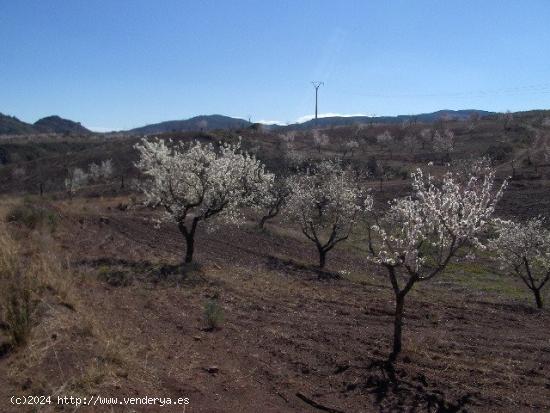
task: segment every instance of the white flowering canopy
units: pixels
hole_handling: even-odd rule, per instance
[[[436,130],[433,140],[433,148],[435,152],[444,153],[448,154],[454,151],[455,139],[453,131],[449,129],[445,129],[442,134]]]
[[[351,150],[355,149],[359,147],[359,144],[357,140],[353,139],[346,141],[344,145]]]
[[[405,298],[416,282],[428,280],[441,273],[460,248],[470,246],[484,247],[478,238],[487,228],[496,206],[506,185],[506,180],[500,187],[495,184],[495,169],[485,169],[476,164],[465,176],[448,171],[439,180],[419,169],[412,174],[412,196],[393,200],[387,213],[374,225],[368,229],[368,238],[371,261],[386,268],[395,296],[395,311],[393,349],[389,360],[394,360],[400,352]]]
[[[376,139],[378,144],[387,145],[393,142],[394,139],[390,132],[386,130],[381,134],[377,135]]]
[[[77,167],[69,169],[68,174],[64,182],[67,192],[71,195],[75,193],[78,189],[86,185],[88,182],[89,175],[85,171]]]
[[[550,278],[550,230],[546,227],[544,218],[537,217],[521,223],[508,220],[494,219],[494,225],[497,236],[489,242],[489,246],[496,254],[496,258],[500,264],[502,269],[508,271],[521,278],[530,289],[541,289]]]
[[[236,144],[223,143],[217,150],[212,144],[202,144],[196,141],[190,144],[167,142],[157,139],[149,141],[144,139],[134,147],[139,151],[140,158],[136,165],[149,180],[143,189],[148,205],[162,206],[166,211],[164,218],[182,224],[188,217],[196,220],[206,220],[213,217],[226,222],[239,223],[242,219],[241,206],[250,204],[262,192],[266,190],[273,180],[273,175],[266,172],[263,164],[252,155],[240,151],[240,142]]]
[[[360,146],[358,141],[352,138],[352,139],[347,140],[341,145],[342,157],[342,158],[346,158],[346,157],[349,153],[351,157],[352,156],[355,150]]]
[[[496,188],[494,170],[490,170],[481,177],[473,172],[467,180],[450,172],[446,173],[438,184],[435,178],[419,169],[412,176],[413,196],[395,200],[391,203],[389,211],[380,225],[374,225],[371,229],[377,236],[379,247],[375,248],[374,243],[370,237],[371,260],[379,264],[392,267],[404,267],[413,282],[431,278],[442,271],[456,251],[467,244],[483,248],[478,236],[485,231],[507,182]]]
[[[328,145],[330,141],[329,137],[325,134],[314,128],[313,133],[313,138],[314,144],[320,151],[320,148]]]
[[[108,159],[101,162],[100,164],[92,163],[89,166],[89,175],[91,179],[95,181],[102,180],[106,180],[110,178],[113,174],[113,164],[111,159]]]
[[[335,244],[348,238],[352,230],[364,212],[371,209],[373,203],[372,196],[361,189],[351,172],[343,169],[339,162],[332,161],[324,161],[304,174],[300,174],[289,178],[288,183],[290,194],[286,206],[290,217],[295,219],[299,224],[304,235],[316,244],[320,252],[325,253],[333,248]]]
[[[260,228],[264,227],[265,222],[276,217],[284,207],[290,192],[287,180],[284,176],[279,175],[271,182],[266,191],[259,194],[259,198],[255,202],[255,208],[259,210],[263,214],[260,223]]]

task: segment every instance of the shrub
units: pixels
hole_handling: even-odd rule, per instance
[[[17,347],[24,345],[26,343],[31,331],[32,325],[32,314],[34,306],[31,299],[31,290],[28,282],[24,282],[20,285],[12,284],[5,290],[4,317],[4,321],[12,346]]]
[[[119,270],[112,270],[107,267],[103,266],[99,268],[99,278],[107,283],[112,286],[116,287],[120,287],[127,286],[131,284],[133,280],[131,275],[126,272]]]
[[[204,307],[204,315],[208,330],[214,330],[219,328],[224,319],[223,309],[216,300],[209,300]]]
[[[4,233],[0,237],[0,320],[3,325],[10,341],[9,344],[12,347],[17,347],[25,344],[30,333],[32,325],[32,316],[34,305],[32,299],[32,295],[33,289],[29,278],[26,274],[20,260],[19,253],[19,248],[11,237]]]
[[[493,145],[489,146],[485,152],[484,151],[484,156],[487,156],[494,160],[499,161],[503,161],[508,159],[513,152],[513,147],[508,144],[502,144],[497,146]]]
[[[7,222],[16,222],[32,230],[42,227],[47,227],[52,233],[56,229],[58,222],[58,215],[52,211],[42,206],[35,205],[32,200],[26,199],[21,203],[13,206],[7,214],[6,218]]]

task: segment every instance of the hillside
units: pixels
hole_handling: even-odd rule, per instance
[[[326,127],[349,126],[360,124],[400,124],[404,122],[411,122],[432,123],[440,120],[453,121],[465,121],[475,116],[482,117],[497,115],[496,113],[479,110],[469,109],[467,110],[443,110],[415,115],[382,116],[378,117],[360,116],[343,117],[339,116],[314,119],[301,123],[286,125],[264,125],[264,129],[276,131],[281,130],[305,130],[315,127],[328,128]],[[201,115],[187,119],[166,121],[147,125],[126,131],[127,133],[137,135],[146,135],[176,132],[227,130],[243,129],[252,125],[249,121],[222,115]],[[43,118],[32,124],[26,123],[14,117],[0,114],[0,134],[18,135],[40,133],[77,134],[84,135],[93,133],[78,122],[61,118],[55,115]]]
[[[241,119],[220,115],[202,115],[184,120],[175,120],[162,122],[148,125],[130,130],[129,133],[138,134],[154,134],[179,131],[201,131],[223,129],[234,129],[241,128],[251,125],[248,121]]]
[[[33,124],[26,123],[13,116],[5,115],[0,112],[0,135],[21,135],[45,133],[70,134],[76,134],[85,135],[93,133],[81,125],[80,123],[65,119],[55,115],[42,118],[37,121]]]
[[[473,110],[442,110],[430,113],[425,113],[414,115],[380,116],[355,116],[345,117],[339,116],[318,118],[317,120],[313,119],[305,122],[288,125],[287,128],[292,129],[306,129],[318,126],[319,127],[349,126],[356,124],[369,124],[373,123],[384,124],[399,124],[403,122],[413,122],[432,123],[441,120],[465,121],[474,116],[482,117],[496,114],[495,113],[486,111],[471,109]]]
[[[34,123],[34,129],[39,132],[46,133],[57,133],[64,134],[68,133],[73,134],[89,134],[93,132],[84,127],[78,122],[71,121],[54,115],[43,118]]]
[[[466,110],[441,110],[436,112],[413,115],[383,116],[377,117],[361,116],[341,117],[343,116],[326,117],[288,125],[264,125],[265,130],[277,130],[282,129],[303,130],[315,127],[324,127],[347,126],[358,124],[370,124],[374,123],[385,124],[399,124],[405,121],[431,123],[442,119],[449,120],[463,121],[475,116],[480,117],[494,115],[495,113],[481,110],[470,109]],[[188,119],[167,121],[136,128],[128,131],[128,133],[145,135],[174,132],[241,129],[250,126],[250,122],[241,119],[220,115],[202,115]]]
[[[14,116],[10,116],[0,113],[0,135],[5,134],[13,135],[30,133],[34,132],[33,126],[20,120]]]

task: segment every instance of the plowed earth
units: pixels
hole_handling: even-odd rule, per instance
[[[151,227],[148,212],[124,211],[111,208],[95,213],[64,213],[63,226],[55,236],[71,254],[73,265],[90,271],[90,276],[82,281],[80,294],[84,308],[115,342],[128,363],[118,362],[114,375],[94,383],[94,393],[106,396],[190,397],[187,407],[131,406],[83,406],[77,411],[204,412],[550,412],[550,313],[532,310],[530,303],[479,292],[441,278],[418,286],[407,300],[403,355],[392,369],[384,361],[389,351],[394,302],[384,273],[368,265],[358,250],[342,246],[328,255],[328,271],[318,277],[314,246],[280,225],[269,224],[266,232],[259,231],[250,223],[239,229],[224,226],[213,232],[198,231],[194,265],[182,276],[172,270],[183,255],[183,240],[174,226]],[[55,335],[55,344],[44,349],[43,365],[35,375],[21,381],[2,379],[1,397],[25,393],[46,375],[49,388],[59,388],[98,357],[94,338],[73,330],[46,331]],[[203,313],[204,303],[210,299],[219,301],[225,316],[220,329],[207,331]],[[112,286],[92,274],[96,269],[120,273],[129,279],[128,285]],[[11,366],[17,354],[0,360],[0,370]],[[26,411],[6,404],[0,411]],[[340,271],[357,277],[334,277]],[[74,311],[65,309],[68,318]]]

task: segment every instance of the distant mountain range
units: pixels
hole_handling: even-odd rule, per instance
[[[377,123],[394,124],[410,120],[427,123],[431,123],[441,119],[456,120],[465,120],[475,114],[482,117],[496,114],[492,112],[470,109],[472,110],[441,110],[436,112],[413,115],[385,116],[378,117],[360,116],[342,117],[344,116],[326,117],[288,125],[262,125],[266,129],[271,130],[286,129],[308,129],[316,126],[321,127],[341,126],[365,123]],[[124,131],[129,134],[144,135],[160,134],[167,132],[175,132],[242,129],[253,126],[251,122],[237,118],[216,114],[197,116],[189,119],[166,121]],[[45,117],[32,124],[26,123],[14,117],[0,114],[0,134],[32,134],[36,133],[83,134],[93,133],[79,123],[56,116]]]
[[[20,135],[25,134],[48,133],[53,133],[64,134],[68,133],[73,134],[90,134],[92,132],[84,127],[79,123],[56,116],[51,116],[43,118],[32,124],[24,122],[15,117],[6,115],[0,113],[0,134]]]
[[[404,121],[414,121],[426,123],[431,123],[442,119],[453,120],[467,120],[473,115],[477,115],[481,117],[492,115],[496,113],[480,110],[468,109],[466,110],[441,110],[436,112],[413,115],[383,116],[378,117],[360,116],[351,116],[347,117],[339,116],[318,118],[317,120],[313,119],[302,123],[292,124],[284,127],[291,129],[307,129],[317,126],[321,127],[342,126],[365,123],[376,123],[391,124],[400,123]]]
[[[302,123],[298,123],[287,125],[264,125],[265,129],[274,130],[281,128],[290,129],[307,129],[317,126],[321,127],[340,126],[350,125],[364,123],[384,123],[391,124],[400,123],[407,120],[415,120],[419,122],[431,123],[441,119],[458,120],[465,120],[475,114],[482,117],[495,114],[492,112],[470,109],[472,110],[442,110],[437,112],[414,115],[384,116],[380,117],[358,116],[345,117],[341,116],[319,118],[316,120],[313,119]],[[234,118],[221,115],[203,115],[184,120],[167,121],[133,129],[128,131],[130,133],[147,135],[168,132],[199,131],[203,130],[226,129],[235,129],[249,127],[253,124],[243,119]]]

